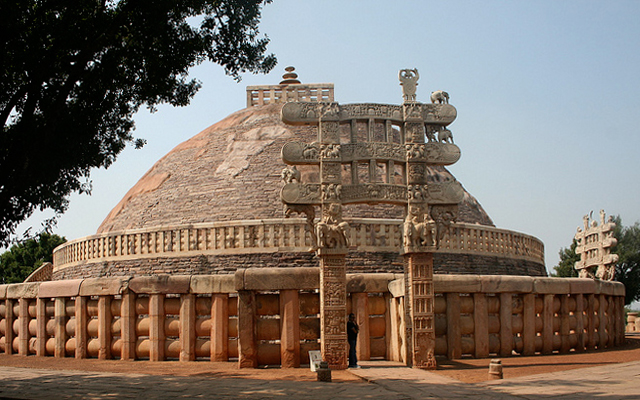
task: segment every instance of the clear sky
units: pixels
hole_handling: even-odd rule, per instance
[[[569,246],[583,215],[604,208],[607,214],[620,215],[626,226],[640,220],[640,22],[640,2],[636,1],[320,1],[275,0],[264,8],[260,31],[271,39],[269,50],[277,55],[280,64],[268,75],[245,75],[239,84],[225,75],[220,67],[208,64],[192,69],[192,75],[204,84],[190,106],[183,108],[160,107],[154,115],[143,109],[136,117],[136,135],[149,141],[142,150],[126,149],[111,169],[92,171],[93,195],[72,196],[69,212],[60,218],[56,232],[71,239],[93,234],[109,212],[153,164],[175,146],[245,105],[245,85],[278,84],[285,66],[294,65],[302,83],[334,82],[336,98],[339,103],[368,102],[399,104],[403,101],[397,75],[399,68],[419,68],[418,101],[429,102],[430,91],[447,90],[459,116],[450,127],[463,158],[449,169],[472,195],[477,198],[498,227],[534,235],[545,243],[547,269],[553,270],[560,248]],[[37,216],[26,225],[40,225]]]

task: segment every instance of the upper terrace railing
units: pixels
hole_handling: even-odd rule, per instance
[[[158,227],[95,235],[70,241],[54,249],[54,265],[56,269],[88,263],[137,258],[182,257],[197,255],[221,255],[280,252],[306,252],[312,249],[312,237],[303,218],[233,221],[167,227]],[[453,225],[448,233],[442,238],[438,252],[510,257],[544,264],[544,247],[542,242],[535,237],[516,232],[482,225],[457,223]],[[402,244],[402,221],[394,219],[349,219],[349,242],[353,251],[366,251],[399,252]]]

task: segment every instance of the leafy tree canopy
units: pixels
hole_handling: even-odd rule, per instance
[[[626,227],[622,225],[622,219],[617,215],[614,219],[616,226],[614,232],[614,236],[617,240],[617,245],[612,248],[612,253],[618,254],[619,259],[616,265],[616,273],[615,280],[624,283],[626,290],[626,294],[625,305],[640,300],[640,223],[638,222],[631,226]],[[577,277],[578,275],[573,266],[580,258],[575,252],[577,242],[574,240],[570,248],[564,248],[560,250],[560,263],[554,267],[555,272],[551,276],[566,277]]]
[[[3,17],[0,26],[0,69],[0,119],[4,123],[0,141],[0,244],[7,244],[17,225],[36,210],[52,209],[58,214],[66,210],[70,192],[90,192],[89,172],[91,168],[110,166],[128,142],[140,148],[145,140],[133,138],[133,116],[143,104],[153,110],[158,104],[187,105],[200,87],[200,83],[188,77],[189,68],[208,60],[223,66],[227,74],[238,80],[243,72],[264,73],[275,67],[276,57],[265,54],[268,38],[259,36],[258,27],[262,5],[272,0],[162,0],[150,2],[131,0],[88,0],[77,2],[54,0],[2,1],[0,13]]]
[[[66,242],[66,238],[54,234],[42,233],[35,238],[31,238],[13,245],[9,250],[0,255],[0,283],[16,283],[23,282],[28,276],[45,262],[52,262],[53,252],[54,248]]]

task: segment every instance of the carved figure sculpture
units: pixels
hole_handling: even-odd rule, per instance
[[[448,104],[449,102],[449,95],[446,91],[438,90],[431,93],[431,102],[435,104],[435,103],[442,104]]]
[[[298,171],[295,165],[293,166],[288,166],[283,169],[281,173],[281,177],[282,181],[286,184],[296,182],[300,183],[301,181],[301,175],[299,171],[299,169]]]
[[[330,249],[335,248],[344,248],[348,247],[347,231],[350,225],[346,222],[342,221],[341,212],[341,206],[336,203],[329,205],[328,210],[316,227],[316,234],[319,248],[326,248]]]
[[[453,136],[451,131],[446,128],[442,127],[438,132],[438,141],[441,143],[449,143],[453,144]]]
[[[308,160],[313,160],[317,158],[318,154],[318,150],[317,146],[314,142],[313,144],[305,144],[305,146],[302,153],[304,158]]]
[[[413,248],[427,246],[436,246],[437,230],[437,223],[432,219],[428,213],[423,214],[421,209],[418,207],[410,207],[410,211],[406,217],[403,226],[404,248]]]
[[[404,69],[399,71],[399,78],[403,91],[403,97],[405,101],[416,101],[416,88],[418,84],[419,75],[418,70],[414,68],[415,69]]]

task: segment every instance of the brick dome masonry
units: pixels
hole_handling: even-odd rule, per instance
[[[279,192],[282,186],[280,174],[284,164],[279,155],[284,144],[291,139],[312,143],[316,135],[314,127],[294,127],[283,124],[280,115],[282,104],[273,104],[243,109],[229,116],[179,145],[160,160],[147,172],[110,213],[98,229],[98,234],[132,229],[237,220],[258,220],[284,217]],[[492,221],[475,198],[466,192],[461,208],[459,221],[494,226]],[[393,217],[400,218],[402,210],[396,207],[378,207],[369,212],[370,207],[351,207],[351,216]],[[446,177],[452,175],[443,167],[431,167],[434,175]]]
[[[311,235],[301,215],[285,218],[280,192],[283,186],[281,174],[285,166],[281,154],[283,146],[291,140],[308,144],[317,140],[317,125],[286,125],[281,116],[283,105],[293,101],[333,101],[333,84],[250,86],[247,90],[248,105],[182,143],[158,161],[128,192],[106,217],[94,236],[69,242],[55,251],[53,279],[61,279],[166,273],[203,274],[231,273],[239,268],[268,267],[317,266],[319,261],[312,251]],[[537,238],[497,228],[477,200],[465,190],[456,223],[447,236],[446,245],[441,247],[434,256],[436,273],[512,274],[517,275],[546,275],[543,258],[543,245]],[[343,215],[351,226],[351,247],[348,265],[349,272],[402,272],[403,266],[399,250],[402,239],[403,208],[388,204],[345,206]],[[429,179],[436,182],[456,180],[444,166],[429,166]],[[317,167],[302,165],[299,168],[303,182],[319,182]],[[378,124],[370,129],[374,137],[385,126]]]

